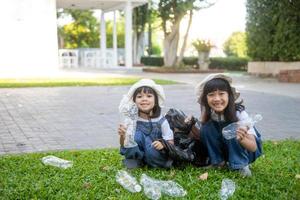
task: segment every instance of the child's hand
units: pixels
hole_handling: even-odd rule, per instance
[[[189,115],[186,119],[185,117],[184,123],[186,124],[190,124],[192,121],[193,116],[191,115]]]
[[[246,127],[239,127],[237,130],[237,139],[240,143],[245,137],[246,139],[248,134],[247,131],[248,133],[248,128]]]
[[[154,141],[152,144],[153,147],[157,150],[162,150],[164,148],[163,144],[159,141]]]
[[[120,145],[123,146],[124,146],[124,144],[125,136],[127,128],[122,124],[120,124],[118,129],[118,133],[120,137]]]

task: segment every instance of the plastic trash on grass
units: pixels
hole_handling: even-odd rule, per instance
[[[173,181],[167,181],[157,180],[150,177],[145,174],[142,174],[140,182],[144,187],[144,192],[146,196],[150,199],[155,200],[159,199],[161,196],[161,194],[165,194],[170,196],[173,197],[182,197],[186,195],[187,193],[179,184]]]
[[[127,190],[133,193],[136,193],[141,191],[142,189],[140,185],[138,183],[136,179],[127,172],[123,170],[121,170],[117,172],[116,177],[116,181],[121,185]]]
[[[226,200],[231,196],[232,196],[235,191],[235,185],[234,181],[233,181],[230,179],[224,179],[223,178],[220,192],[220,196],[221,200]]]
[[[123,123],[127,129],[124,142],[124,147],[128,148],[137,146],[137,144],[134,140],[134,136],[136,128],[136,122],[138,118],[138,109],[135,103],[131,101],[129,101],[128,97],[125,95],[121,101],[119,107],[119,111],[123,119]]]
[[[50,156],[46,156],[42,158],[42,162],[46,165],[49,165],[58,167],[66,169],[67,168],[72,167],[73,164],[72,161],[65,160],[51,155]]]
[[[254,126],[257,122],[262,120],[262,115],[258,114],[251,116],[245,120],[232,123],[223,128],[222,133],[225,139],[229,140],[236,137],[236,132],[239,127],[246,127],[250,128]]]

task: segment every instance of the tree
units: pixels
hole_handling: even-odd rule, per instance
[[[140,59],[143,54],[145,46],[144,43],[144,34],[147,21],[148,17],[148,4],[144,4],[144,5],[134,8],[133,13],[133,28],[134,32],[133,37],[133,62],[136,63],[140,63]]]
[[[191,24],[192,23],[193,11],[209,7],[214,4],[208,0],[160,0],[158,5],[159,15],[162,21],[161,25],[164,33],[164,62],[166,66],[174,66],[179,64],[183,58],[183,54],[185,50],[186,43]],[[184,37],[183,46],[181,47],[180,56],[177,61],[177,56],[178,46],[180,35],[179,31],[180,29],[180,23],[183,18],[187,14],[189,14],[189,20],[187,29]]]
[[[246,38],[246,34],[243,32],[235,32],[230,35],[230,36],[225,42],[223,46],[224,53],[228,56],[245,57],[247,57],[247,51]]]
[[[117,29],[117,47],[120,48],[124,48],[125,46],[125,22],[124,18],[119,18],[116,23]],[[113,21],[111,20],[107,20],[106,23],[106,36],[107,46],[108,48],[112,48],[113,46]]]
[[[85,11],[81,10],[63,9],[65,10],[58,12],[58,17],[60,17],[64,15],[70,15],[74,21],[64,26],[59,28],[58,32],[63,39],[64,47],[67,48],[78,48],[99,47],[99,23],[95,17],[94,18],[93,13],[94,12],[85,10]]]
[[[99,48],[100,44],[99,43],[101,37],[99,31],[99,23],[96,17],[93,16],[93,11],[71,10],[66,9],[64,10],[60,10],[56,13],[58,18],[63,18],[67,16],[71,16],[74,21],[70,23],[58,28],[59,44],[60,48]],[[119,48],[124,48],[125,38],[125,22],[124,18],[120,18],[117,22],[117,40],[118,38],[117,44]],[[113,24],[112,20],[106,20],[106,40],[108,48],[112,48],[113,44]]]

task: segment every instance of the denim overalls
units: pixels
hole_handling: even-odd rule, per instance
[[[137,121],[135,136],[135,140],[138,146],[130,148],[121,147],[120,153],[125,156],[125,160],[128,159],[134,159],[138,161],[142,161],[143,163],[148,165],[152,167],[159,167],[168,168],[172,166],[172,162],[164,152],[156,150],[152,145],[153,141],[160,139],[162,139],[162,135],[161,126],[165,119],[167,118],[163,117],[158,121],[156,122],[147,121],[149,122],[141,121]]]
[[[255,161],[262,153],[262,147],[261,136],[255,128],[254,129],[257,135],[256,139],[257,149],[255,152],[250,152],[240,145],[236,138],[231,139],[227,141],[222,135],[222,129],[230,123],[222,121],[215,121],[211,119],[201,127],[200,134],[200,139],[202,144],[207,150],[210,164],[215,165],[219,164],[223,161],[228,161],[230,169],[240,169]]]

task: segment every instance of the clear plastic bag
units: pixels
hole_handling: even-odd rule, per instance
[[[235,191],[235,185],[234,181],[233,181],[230,179],[224,179],[223,178],[220,192],[220,196],[221,200],[226,200],[231,196],[232,196]]]
[[[222,133],[225,139],[229,140],[236,137],[236,132],[239,127],[246,127],[250,128],[254,126],[258,121],[262,120],[262,115],[258,114],[255,114],[257,115],[247,117],[247,120],[240,121],[232,123],[228,125],[222,129]]]
[[[121,185],[127,190],[133,193],[136,193],[141,191],[142,189],[137,180],[126,171],[122,170],[121,170],[117,172],[116,177],[116,181]]]
[[[145,174],[142,174],[140,182],[144,187],[144,191],[146,196],[151,199],[159,199],[161,195],[161,193],[169,196],[176,197],[182,197],[186,195],[187,193],[179,184],[173,181],[165,181],[154,179],[150,177]],[[152,192],[146,193],[145,187],[146,188],[150,188],[152,189],[148,189]]]
[[[65,169],[71,167],[72,167],[73,164],[72,161],[65,160],[51,155],[47,156],[42,158],[42,162],[46,165],[49,165],[59,167]]]
[[[134,137],[136,128],[136,124],[138,117],[138,109],[135,103],[131,101],[129,101],[127,96],[124,96],[119,106],[119,111],[121,115],[122,120],[124,125],[127,129],[126,131],[124,143],[124,147],[128,148],[137,146],[137,144],[134,140]]]

